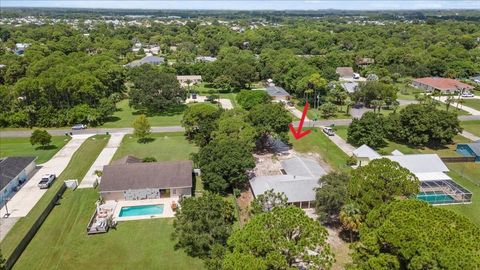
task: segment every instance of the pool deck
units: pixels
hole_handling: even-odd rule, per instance
[[[140,220],[158,218],[172,218],[175,216],[175,212],[171,209],[172,202],[175,202],[178,206],[179,197],[170,197],[172,198],[149,199],[142,200],[138,200],[118,201],[119,202],[111,201],[107,201],[106,204],[116,204],[116,206],[113,214],[114,220],[118,222],[123,221],[136,220]],[[164,209],[162,214],[156,215],[132,216],[124,217],[120,217],[119,215],[122,207],[127,207],[145,205],[157,205],[160,204],[164,204]]]

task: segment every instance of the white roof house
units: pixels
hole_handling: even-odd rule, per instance
[[[379,154],[374,150],[365,144],[363,144],[363,145],[353,151],[353,155],[357,157],[358,158],[368,158],[372,160],[372,159],[381,158],[381,155]]]
[[[258,176],[251,179],[250,184],[254,196],[260,195],[267,191],[272,189],[276,192],[284,192],[288,199],[288,203],[295,203],[304,208],[310,208],[314,206],[311,202],[315,201],[315,189],[321,187],[319,184],[319,178],[325,174],[326,174],[325,170],[314,160],[306,158],[296,157],[290,159],[281,161],[282,168],[285,174],[282,174],[270,176]]]

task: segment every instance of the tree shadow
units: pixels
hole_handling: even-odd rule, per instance
[[[165,111],[161,112],[152,112],[145,110],[140,110],[132,111],[132,115],[140,115],[144,114],[148,117],[163,116],[173,116],[183,114],[183,112],[189,107],[185,104],[181,104],[177,105],[168,107]]]
[[[106,118],[105,122],[116,122],[120,120],[121,120],[121,118],[114,116],[110,116]]]
[[[59,148],[55,145],[48,145],[46,146],[39,146],[34,149],[36,150],[51,150]]]
[[[154,139],[156,138],[147,137],[145,138],[140,138],[136,141],[139,143],[144,144],[150,143],[156,140]]]

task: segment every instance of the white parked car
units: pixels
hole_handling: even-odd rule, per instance
[[[329,136],[334,136],[335,134],[332,128],[328,127],[324,127],[326,128],[323,128],[323,132]]]
[[[42,189],[48,189],[52,184],[56,178],[56,175],[54,174],[46,174],[44,175],[43,175],[41,180],[38,184],[39,188]]]
[[[77,124],[73,126],[72,129],[73,130],[82,130],[87,128],[87,125],[83,124]]]
[[[462,94],[461,97],[466,98],[474,97],[475,95],[469,92],[466,92]]]

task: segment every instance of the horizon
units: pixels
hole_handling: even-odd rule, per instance
[[[29,0],[13,1],[7,0],[2,3],[2,8],[49,8],[72,9],[139,10],[201,10],[206,11],[210,10],[215,11],[325,11],[329,10],[344,11],[386,11],[435,10],[480,10],[480,1],[400,1],[396,0],[392,1],[366,1],[362,0],[336,1],[313,0],[309,1],[271,1],[267,0],[259,1],[174,1],[167,0],[159,1],[60,1],[56,0],[46,1],[33,1]]]

